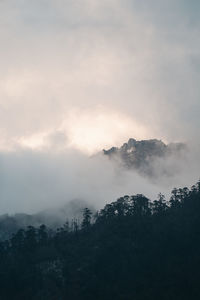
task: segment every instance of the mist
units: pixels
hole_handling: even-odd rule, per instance
[[[190,5],[184,0],[157,1],[119,0],[93,0],[25,1],[1,0],[0,5],[0,44],[0,175],[0,213],[26,212],[33,213],[47,208],[61,205],[74,199],[86,200],[98,207],[124,194],[142,193],[151,198],[155,198],[158,192],[168,193],[174,186],[190,185],[198,180],[199,152],[199,125],[200,98],[199,81],[199,61],[200,43],[197,37],[200,29],[199,2],[194,0]],[[133,170],[129,171],[118,167],[98,153],[104,148],[119,146],[131,137],[139,140],[154,138],[169,142],[182,142],[188,145],[186,156],[154,161],[152,166],[156,174],[155,178],[143,177]]]
[[[59,208],[74,200],[84,201],[84,205],[88,204],[97,209],[102,208],[104,204],[111,202],[126,194],[132,195],[137,193],[144,194],[152,200],[156,198],[160,191],[169,197],[171,189],[176,186],[180,186],[191,185],[197,181],[199,176],[198,161],[197,153],[195,160],[194,151],[188,150],[181,158],[175,157],[154,160],[152,167],[157,174],[151,178],[140,175],[136,170],[127,170],[111,161],[100,152],[94,155],[90,156],[74,149],[55,151],[55,147],[44,150],[35,151],[25,148],[19,148],[13,152],[1,152],[0,157],[0,210],[1,214],[8,213],[36,213],[45,210]]]
[[[156,138],[168,141],[190,141],[199,138],[199,56],[200,44],[197,38],[200,26],[198,11],[200,5],[194,0],[190,6],[186,1],[174,0],[167,3],[158,1],[133,1],[127,0],[91,1],[87,0],[67,1],[18,1],[0,1],[1,26],[0,37],[1,47],[0,64],[0,148],[4,150],[12,148],[15,141],[19,142],[57,130],[65,130],[71,142],[79,147],[84,146],[76,141],[81,125],[88,139],[91,139],[91,127],[97,129],[98,137],[104,133],[105,137],[99,140],[98,147],[120,143],[132,136],[136,138]],[[99,133],[99,118],[104,126]],[[120,120],[124,127],[119,129]]]

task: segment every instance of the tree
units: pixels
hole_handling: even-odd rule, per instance
[[[151,214],[150,204],[149,199],[145,197],[145,196],[141,194],[137,194],[137,195],[131,197],[132,204],[132,208],[133,214],[139,216],[143,216]]]
[[[177,188],[174,188],[171,193],[170,201],[169,201],[172,208],[178,208],[180,205],[180,201],[179,192]]]
[[[165,196],[163,194],[159,193],[158,196],[158,200],[155,200],[153,203],[153,213],[158,214],[162,214],[167,208],[166,199],[165,201]]]
[[[26,231],[25,232],[25,244],[26,248],[28,251],[31,250],[35,249],[37,242],[36,234],[36,230],[35,227],[31,226],[28,226]]]
[[[45,225],[43,224],[39,227],[38,232],[38,242],[39,240],[40,244],[44,244],[42,245],[46,244],[48,237],[47,229]]]
[[[81,226],[82,229],[88,229],[90,227],[91,223],[92,212],[87,208],[86,207],[83,211],[83,220]]]

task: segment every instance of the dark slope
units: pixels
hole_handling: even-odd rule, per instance
[[[125,196],[112,203],[107,205],[96,215],[95,222],[91,225],[91,213],[87,208],[84,212],[84,216],[81,229],[75,221],[71,230],[67,223],[53,235],[48,233],[48,229],[43,226],[36,230],[34,227],[29,227],[26,231],[21,230],[8,242],[0,243],[0,299],[43,299],[47,300],[60,299],[78,299],[91,300],[96,299],[147,300],[169,300],[200,299],[200,182],[190,190],[186,189],[174,189],[169,202],[165,201],[164,197],[160,194],[157,200],[152,203],[144,195]]]

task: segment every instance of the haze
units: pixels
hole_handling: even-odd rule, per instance
[[[100,205],[124,194],[146,193],[153,198],[159,191],[167,193],[174,184],[191,184],[198,180],[199,156],[200,95],[199,84],[200,78],[199,61],[200,45],[199,39],[200,21],[200,1],[172,0],[167,1],[153,0],[146,1],[138,0],[56,0],[32,0],[0,0],[0,151],[0,213],[21,211],[32,212],[78,198],[82,198]],[[131,137],[141,139],[157,138],[167,142],[186,142],[189,146],[186,160],[179,163],[179,174],[172,179],[166,178],[156,182],[150,182],[134,173],[120,172],[101,155],[93,156],[104,148],[120,145]],[[169,163],[170,168],[175,164]]]

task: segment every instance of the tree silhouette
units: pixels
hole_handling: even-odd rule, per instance
[[[86,230],[90,227],[91,223],[92,212],[87,208],[86,207],[83,211],[83,218],[82,222],[81,227],[83,230]]]
[[[95,219],[92,219],[92,212],[87,207],[83,211],[83,219],[80,227],[79,220],[73,219],[71,223],[67,222],[56,231],[52,231],[43,224],[38,228],[30,226],[25,229],[21,229],[8,240],[0,242],[0,300],[14,299],[18,300],[35,299],[55,300],[53,299],[97,300],[105,299],[150,300],[160,299],[167,300],[193,300],[200,299],[200,261],[199,257],[200,249],[200,199],[199,182],[190,189],[185,187],[180,189],[174,189],[168,203],[163,195],[159,194],[157,199],[152,202],[142,194],[121,197],[107,205],[96,214]]]

